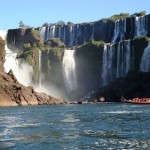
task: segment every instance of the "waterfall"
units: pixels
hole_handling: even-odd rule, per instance
[[[11,68],[13,72],[19,82],[27,86],[31,85],[32,83],[31,77],[32,71],[32,67],[25,63],[21,62],[17,59],[17,52],[13,51],[11,51],[7,46],[7,42],[5,45],[6,54],[5,58],[6,60],[4,64],[5,71],[8,72],[9,72]],[[0,35],[6,43],[7,35],[7,31],[4,31],[0,30]]]
[[[17,73],[18,63],[16,60],[17,55],[18,54],[14,52],[14,53],[8,48],[7,43],[6,43],[5,44],[5,49],[6,53],[5,58],[4,68],[6,73],[7,71],[7,74],[10,70],[11,68],[13,71],[15,75]],[[1,30],[0,31],[0,36],[1,36],[4,41],[5,39],[5,42],[6,42],[7,36],[7,31]]]
[[[148,25],[147,20],[147,16],[142,16],[138,17],[135,17],[135,36],[139,36],[143,35],[141,36],[147,35],[147,31],[148,33],[147,28],[147,23]]]
[[[62,36],[61,29],[62,29],[59,25],[58,30],[58,36],[61,41],[63,39],[61,38]]]
[[[115,21],[115,23],[114,34],[112,42],[115,42],[118,37],[119,33],[119,29],[120,31],[119,26],[119,20]]]
[[[41,76],[42,76],[41,71],[41,50],[39,50],[39,87],[41,88],[42,83]]]
[[[119,41],[121,41],[125,38],[126,26],[126,19],[127,18],[115,21],[114,35],[113,36],[112,42],[115,42],[119,37]]]
[[[89,39],[93,40],[94,38],[94,30],[95,32],[94,24],[92,24],[92,31],[91,38]]]
[[[104,45],[103,55],[102,70],[101,79],[102,77],[102,84],[103,86],[107,85],[110,81],[112,81],[117,78],[125,76],[132,68],[131,63],[131,55],[130,40],[126,41],[119,42],[117,48],[115,43],[108,43]]]
[[[95,22],[87,24],[82,24],[66,25],[52,24],[48,26],[44,27],[41,28],[40,31],[44,41],[48,40],[50,38],[60,38],[61,41],[65,43],[66,46],[71,47],[76,45],[80,45],[84,43],[85,42],[87,42],[92,39],[97,40],[102,40],[105,42],[115,42],[122,41],[128,39],[133,38],[137,36],[144,36],[148,34],[149,19],[149,15],[145,15],[143,16],[138,16],[140,17],[135,16],[133,17],[120,19],[113,22],[110,22],[110,27],[106,24],[101,23],[99,24],[100,26],[98,28],[97,23],[98,22]],[[100,34],[108,35],[108,36],[103,36]],[[109,35],[111,33],[114,35]],[[103,31],[101,30],[106,29]],[[113,25],[114,27],[111,26]],[[128,23],[127,21],[128,19]]]
[[[74,26],[71,26],[70,29],[70,46],[73,46],[74,42]]]
[[[112,80],[112,71],[113,67],[112,69],[113,61],[112,63],[113,53],[113,44],[112,46],[109,42],[108,44],[105,44],[104,47],[103,56],[102,71],[102,76],[103,84],[102,84],[103,86],[107,84],[108,82]]]
[[[149,72],[150,70],[150,42],[149,40],[148,45],[144,50],[144,51],[141,61],[140,67],[140,71],[147,72]]]
[[[54,38],[55,36],[55,26],[56,25],[50,27],[50,36],[48,36],[48,40],[50,38]]]
[[[54,24],[53,26],[47,27],[45,26],[40,29],[40,33],[42,37],[43,41],[45,41],[51,38],[55,38],[55,33],[56,29],[55,31],[56,27]]]
[[[132,69],[131,66],[131,53],[130,44],[130,40],[126,40],[128,41],[125,41],[125,47],[126,59],[126,63],[125,61],[126,65],[125,63],[126,67],[126,74]]]
[[[120,46],[121,42],[119,42],[117,50],[117,78],[120,77],[121,63],[121,51]]]
[[[66,27],[64,25],[64,27],[63,30],[64,28],[63,33],[63,42],[66,43]]]
[[[128,41],[119,42],[117,52],[117,77],[122,77],[126,75],[132,68],[131,63],[131,51],[130,44],[130,40],[126,40]]]
[[[46,27],[45,26],[41,28],[40,31],[41,36],[43,41],[46,41],[46,36],[45,38],[46,32]]]
[[[76,89],[77,87],[76,72],[75,72],[76,70],[75,69],[76,65],[74,56],[75,52],[75,50],[66,50],[64,51],[63,64],[63,68],[64,76],[66,87],[66,88],[69,92]]]

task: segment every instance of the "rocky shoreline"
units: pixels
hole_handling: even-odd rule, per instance
[[[63,100],[55,98],[45,94],[46,93],[39,93],[34,91],[33,87],[27,87],[21,84],[14,78],[13,74],[9,72],[8,74],[4,72],[0,72],[0,79],[1,83],[0,88],[0,106],[18,106],[35,105],[46,105],[63,104],[67,104],[67,102]]]
[[[0,106],[17,106],[36,105],[48,105],[63,104],[67,104],[67,102],[61,99],[58,99],[51,96],[47,95],[44,93],[39,93],[34,91],[33,87],[27,87],[19,83],[11,70],[7,74],[4,70],[4,67],[3,67],[5,60],[5,47],[4,49],[5,44],[4,39],[3,41],[1,37],[0,39]]]

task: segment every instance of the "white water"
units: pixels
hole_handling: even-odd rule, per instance
[[[44,28],[43,26],[40,30],[40,33],[42,37],[43,41],[45,41],[46,29],[45,25]]]
[[[120,29],[119,28],[119,20],[115,21],[115,23],[114,34],[112,42],[115,42],[118,37]]]
[[[39,49],[39,87],[41,87],[42,83],[42,75],[41,72],[42,74],[41,65],[41,51]]]
[[[112,63],[113,65],[112,59],[113,55],[112,57],[113,53],[113,45],[112,45],[109,43],[104,45],[103,60],[102,68],[102,72],[103,86],[105,86],[108,82],[112,80]]]
[[[117,56],[117,78],[120,77],[121,63],[121,51],[120,46],[121,42],[118,43]]]
[[[138,17],[135,17],[135,36],[139,36],[144,35],[142,36],[147,35],[147,20],[146,16],[142,16]]]
[[[6,57],[6,61],[4,65],[5,71],[8,72],[11,68],[18,81],[24,85],[29,86],[33,86],[35,90],[39,92],[43,92],[53,96],[56,97],[60,98],[64,98],[65,96],[63,92],[61,89],[52,83],[42,83],[42,79],[41,66],[42,62],[41,57],[41,51],[39,51],[39,68],[40,74],[39,79],[39,83],[33,84],[32,79],[33,70],[32,67],[27,64],[27,63],[19,61],[17,58],[16,60],[17,52],[14,52],[9,49],[8,48],[6,43],[5,47],[6,53],[5,59]],[[71,70],[71,75],[69,76],[73,81],[73,83],[71,83],[68,81],[70,83],[69,85],[70,89],[74,89],[75,88],[74,79],[75,81],[75,77],[73,73],[73,78],[70,76],[72,76],[72,72]],[[0,29],[0,36],[5,40],[7,35],[7,31],[1,31]],[[74,60],[72,61],[73,66],[71,67],[73,70],[73,67],[75,72],[75,65]],[[75,58],[73,56],[74,54],[72,53],[71,57]],[[75,52],[72,50],[73,51],[68,50],[69,52]],[[45,29],[44,27],[43,29]]]
[[[150,42],[149,40],[148,45],[144,50],[144,51],[141,61],[140,67],[140,71],[147,72],[149,72],[150,70]]]
[[[122,77],[126,75],[132,68],[131,65],[131,58],[132,60],[131,56],[130,41],[131,40],[127,40],[129,41],[119,42],[117,52],[117,77]]]
[[[50,27],[50,38],[54,38],[55,36],[55,26],[56,25]]]
[[[32,67],[25,63],[21,62],[18,62],[20,61],[16,59],[17,55],[17,52],[14,51],[14,52],[9,49],[8,50],[7,44],[5,44],[6,55],[5,58],[6,60],[4,64],[5,71],[8,73],[10,70],[11,68],[13,72],[19,82],[27,86],[31,85],[32,83],[31,81]],[[0,30],[0,35],[3,39],[6,42],[7,32],[8,31]]]
[[[74,42],[74,26],[71,26],[70,29],[70,46],[73,46]]]
[[[126,41],[124,42],[126,42],[125,47],[126,45],[125,49],[126,57],[126,74],[132,69],[131,66],[131,53],[130,44],[130,40]]]
[[[69,92],[76,89],[77,87],[76,72],[76,67],[75,69],[76,65],[74,57],[75,51],[76,50],[65,50],[64,52],[63,63],[64,77],[66,85],[66,88],[68,91]]]
[[[55,24],[54,26],[46,27],[45,26],[40,29],[40,33],[42,37],[43,41],[46,41],[51,38],[55,38]]]
[[[58,37],[61,39],[59,40],[63,40],[60,38],[62,37],[61,28],[62,27],[59,27],[58,32]]]
[[[103,86],[108,84],[109,82],[114,80],[115,79],[119,77],[123,77],[124,76],[132,69],[132,65],[131,60],[132,60],[131,56],[130,41],[129,39],[128,41],[120,42],[118,44],[117,50],[115,44],[112,44],[108,43],[104,45],[103,58],[102,69],[102,73],[101,77],[103,82],[102,84]]]
[[[114,35],[113,36],[112,42],[114,42],[118,39],[116,38],[120,38],[120,40],[121,42],[124,38],[126,30],[126,19],[123,19],[115,21]]]
[[[63,42],[66,43],[66,28],[64,26],[63,31]]]

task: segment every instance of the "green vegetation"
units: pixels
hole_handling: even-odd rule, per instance
[[[131,16],[139,16],[137,17],[142,16],[146,15],[146,11],[142,11],[138,13],[135,13]]]
[[[137,36],[139,37],[135,37],[134,40],[137,41],[141,40],[147,42],[150,40],[150,37],[144,36]]]
[[[48,75],[50,70],[51,70],[51,65],[53,65],[53,62],[59,62],[61,65],[62,55],[63,57],[62,52],[63,52],[62,50],[64,46],[64,45],[60,40],[59,38],[53,38],[51,39],[50,39],[43,44],[40,41],[40,40],[34,40],[34,42],[31,42],[23,44],[24,51],[22,53],[18,54],[21,59],[26,62],[30,65],[32,66],[33,70],[33,76],[32,74],[33,81],[38,81],[40,73],[39,72],[39,51],[41,51],[42,55],[42,56],[45,61],[41,63],[44,63],[43,72]],[[36,30],[32,30],[31,33],[31,35],[33,35],[35,39],[39,36],[38,32]]]
[[[88,42],[83,44],[79,49],[83,49],[81,50],[86,49],[93,49],[102,48],[103,47],[105,43],[102,41],[96,41],[92,40]]]
[[[59,38],[51,38],[44,43],[46,46],[47,46],[60,48],[64,48],[65,46],[63,42],[61,42]]]
[[[82,69],[85,74],[80,74],[81,78],[85,78],[85,75],[86,73],[87,82],[88,80],[90,81],[91,79],[98,70],[100,70],[101,73],[101,69],[102,69],[100,64],[102,63],[101,60],[102,62],[103,52],[103,48],[105,43],[102,41],[96,41],[92,40],[89,42],[84,44],[80,47],[77,49],[76,56],[78,57],[79,63],[81,60],[80,68]]]
[[[29,39],[33,42],[31,43],[37,42],[41,42],[41,36],[39,31],[37,30],[32,29],[30,33],[31,35],[30,34],[31,39]]]
[[[126,18],[129,18],[130,17],[129,13],[119,13],[121,14],[117,14],[110,17],[111,18],[105,18],[101,20],[105,22],[110,21],[114,21]]]
[[[73,26],[75,24],[72,22],[68,22],[67,25],[69,26]]]
[[[146,11],[142,11],[138,13],[134,13],[134,14],[130,16],[129,13],[122,13],[111,16],[112,17],[102,19],[101,21],[105,22],[110,21],[114,21],[126,18],[130,18],[132,16],[141,16],[146,15]]]
[[[63,21],[58,21],[57,24],[59,26],[64,26],[65,24],[65,22]]]
[[[30,50],[24,51],[23,52],[21,55],[22,60],[26,62],[30,65],[32,66],[33,70],[33,76],[32,74],[33,81],[34,81],[38,80],[39,74],[39,53],[40,49],[36,47],[34,48],[35,47],[31,47]]]
[[[92,40],[89,42],[84,44],[80,47],[77,50],[77,54],[76,52],[77,57],[81,57],[85,60],[87,61],[87,65],[89,62],[89,66],[92,68],[96,68],[95,67],[99,66],[100,62],[101,58],[102,60],[103,52],[103,48],[105,43],[102,41],[96,41]]]

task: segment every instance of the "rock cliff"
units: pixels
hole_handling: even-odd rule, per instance
[[[93,96],[91,100],[91,101],[95,101],[100,102],[102,98],[107,102],[120,102],[122,96],[126,98],[126,99],[130,99],[138,97],[141,98],[149,98],[150,96],[150,75],[149,71],[148,73],[141,72],[137,72],[133,71],[135,72],[130,72],[125,76],[127,77],[122,78],[118,78],[118,79],[110,83],[106,86],[102,88],[99,89]]]
[[[150,38],[150,15],[146,15],[145,12],[142,12],[131,15],[122,13],[108,18],[93,22],[87,23],[74,24],[70,22],[67,24],[44,24],[41,28],[23,29],[25,28],[8,30],[7,39],[8,46],[12,50],[18,49],[20,51],[17,57],[28,63],[33,69],[32,79],[37,85],[41,84],[49,86],[53,85],[59,89],[58,92],[63,91],[64,94],[68,96],[70,100],[78,100],[85,95],[105,86],[111,82],[121,77],[125,77],[128,72],[132,71],[136,72],[142,70],[144,67],[148,73],[150,71],[148,55],[144,53],[145,49],[149,52]],[[72,49],[74,53],[65,53],[66,50]],[[141,62],[144,56],[145,60],[141,68]],[[76,86],[70,84],[75,82]],[[63,61],[69,61],[64,63]]]
[[[8,73],[4,72],[4,70],[3,65],[5,61],[5,50],[4,48],[5,44],[4,39],[3,41],[0,37],[0,106],[14,106],[33,105],[46,105],[61,104],[65,104],[67,103],[63,100],[54,98],[43,93],[41,93],[35,92],[33,88],[31,87],[27,87],[19,83],[11,70]]]

